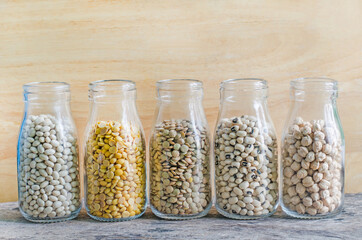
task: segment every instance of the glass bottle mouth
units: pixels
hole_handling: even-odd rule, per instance
[[[203,84],[201,81],[193,79],[164,79],[166,80],[161,80],[156,83],[157,89],[160,90],[170,90],[174,91],[181,90],[201,90],[203,86]]]
[[[338,89],[338,81],[337,81],[333,79],[321,77],[319,78],[305,77],[307,78],[301,78],[295,79],[290,82],[290,85],[291,89],[298,90],[319,91],[326,91],[324,90],[331,91],[337,91]]]
[[[27,93],[50,92],[69,92],[70,90],[70,86],[69,84],[65,82],[50,81],[46,81],[44,82],[33,82],[23,85],[24,92]]]
[[[266,80],[257,78],[241,78],[237,79],[232,79],[226,80],[220,83],[220,90],[224,90],[241,91],[262,90],[264,90],[268,88]]]
[[[116,79],[112,79],[110,80],[102,80],[94,81],[89,84],[89,89],[94,92],[102,91],[107,90],[114,90],[131,91],[136,89],[136,84],[134,81],[128,80]]]

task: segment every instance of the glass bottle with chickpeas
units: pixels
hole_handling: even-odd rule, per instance
[[[299,218],[319,218],[332,216],[341,212],[344,198],[344,162],[345,144],[343,132],[337,109],[336,102],[338,92],[337,85],[337,81],[331,79],[321,78],[304,78],[291,81],[291,90],[292,106],[290,110],[289,117],[285,126],[282,141],[282,159],[281,163],[282,189],[282,200],[281,204],[283,209],[288,215]]]
[[[91,102],[91,112],[86,130],[85,143],[85,204],[88,215],[97,220],[102,221],[122,221],[134,219],[139,217],[145,212],[146,206],[146,190],[145,145],[143,129],[135,106],[136,92],[135,82],[125,80],[103,80],[94,82],[89,85],[89,99]]]

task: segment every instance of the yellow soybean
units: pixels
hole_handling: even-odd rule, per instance
[[[128,124],[124,127],[120,122],[112,121],[101,121],[94,125],[87,140],[87,152],[85,157],[86,161],[87,185],[87,203],[90,214],[98,217],[109,218],[126,218],[140,214],[144,211],[145,199],[145,173],[144,164],[145,156],[143,143],[140,130],[136,127]]]

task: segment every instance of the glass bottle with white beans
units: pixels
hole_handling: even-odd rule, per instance
[[[344,198],[344,159],[345,147],[343,131],[337,110],[336,101],[338,93],[337,85],[337,81],[325,78],[304,78],[291,81],[290,93],[292,104],[286,124],[284,128],[282,139],[282,158],[281,165],[282,187],[282,198],[281,205],[284,212],[291,216],[299,218],[319,218],[332,216],[341,212]]]
[[[267,81],[260,79],[232,79],[221,82],[220,89],[220,95],[221,93],[219,114],[214,136],[215,176],[216,201],[215,205],[218,212],[227,217],[235,219],[253,219],[270,216],[275,212],[278,205],[278,161],[277,142],[274,127],[267,108]]]
[[[18,198],[20,211],[27,220],[35,222],[54,222],[68,220],[76,217],[81,208],[78,155],[77,134],[70,110],[70,93],[69,84],[62,82],[36,82],[27,84],[23,86],[25,107],[24,116],[20,131],[17,150],[18,168]]]

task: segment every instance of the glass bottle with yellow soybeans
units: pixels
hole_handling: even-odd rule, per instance
[[[134,82],[126,80],[104,80],[93,82],[89,85],[90,115],[86,130],[85,143],[85,204],[88,215],[97,220],[102,221],[121,221],[134,219],[139,217],[145,212],[146,206],[146,190],[145,147],[144,135],[142,127],[137,111],[135,103],[136,95],[136,88]]]

